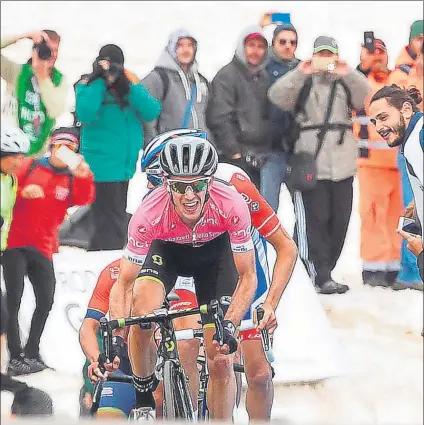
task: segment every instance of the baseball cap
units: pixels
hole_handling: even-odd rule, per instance
[[[317,53],[322,51],[327,50],[335,54],[338,53],[338,46],[334,38],[325,36],[320,36],[315,40],[314,45],[313,53]]]

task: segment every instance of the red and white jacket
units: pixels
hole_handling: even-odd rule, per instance
[[[87,205],[93,202],[95,198],[95,187],[92,173],[86,178],[80,178],[72,175],[68,169],[63,170],[54,168],[47,158],[38,159],[26,158],[16,173],[18,184],[18,189],[8,241],[8,249],[23,247],[32,247],[37,249],[48,258],[52,260],[52,256],[58,249],[58,237],[59,227],[63,223],[68,207]],[[31,184],[38,185],[43,189],[45,197],[36,199],[24,199],[21,195],[22,189]],[[32,161],[37,161],[36,165],[31,170]]]

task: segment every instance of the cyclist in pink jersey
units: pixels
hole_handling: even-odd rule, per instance
[[[211,419],[231,420],[235,398],[235,382],[232,368],[233,356],[226,356],[238,350],[234,332],[252,302],[257,286],[254,251],[250,231],[251,221],[248,208],[242,196],[230,187],[212,179],[217,167],[218,157],[215,148],[207,140],[188,136],[175,138],[167,144],[160,154],[160,165],[165,177],[164,186],[156,189],[143,201],[129,224],[128,243],[122,260],[119,278],[111,293],[110,302],[110,313],[112,318],[127,316],[131,310],[131,315],[141,315],[161,306],[166,295],[173,287],[178,276],[193,276],[196,287],[196,293],[199,304],[209,303],[212,299],[233,298],[224,319],[224,344],[221,348],[215,338],[215,330],[207,326],[212,322],[206,316],[202,318],[209,373],[208,402]],[[154,413],[154,401],[151,390],[156,356],[156,349],[152,337],[153,332],[132,326],[129,336],[129,353],[132,366],[139,416],[148,416]],[[133,289],[132,301],[130,294]]]
[[[275,311],[290,278],[297,256],[297,246],[284,229],[276,214],[258,191],[248,176],[242,169],[229,164],[219,163],[213,178],[227,184],[242,195],[249,208],[252,222],[251,232],[256,258],[257,289],[254,299],[241,324],[238,336],[248,385],[245,404],[250,420],[259,421],[270,421],[273,401],[272,369],[263,348],[260,329],[265,327],[271,334],[277,326]],[[195,129],[177,129],[163,133],[151,141],[145,150],[141,162],[141,170],[146,173],[149,189],[163,184],[158,157],[165,145],[177,135],[190,135],[198,137],[206,137],[205,133]],[[195,398],[199,389],[191,384],[198,381],[198,373],[196,361],[200,343],[195,339],[178,343],[179,356],[186,372]],[[171,302],[172,310],[182,308],[194,308],[198,305],[191,278],[178,279],[174,291],[179,297],[179,301]],[[197,316],[188,316],[174,320],[174,329],[195,329],[199,328]],[[276,261],[271,279],[267,256],[267,241],[271,244],[276,252]],[[253,313],[258,305],[262,305],[265,312],[264,317],[259,324],[252,324]],[[261,398],[261,403],[256,402]]]

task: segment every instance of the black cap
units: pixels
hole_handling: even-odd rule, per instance
[[[100,49],[99,54],[97,59],[100,60],[104,59],[108,59],[110,62],[122,65],[124,64],[124,55],[122,49],[116,45],[112,44],[109,44],[104,46]]]

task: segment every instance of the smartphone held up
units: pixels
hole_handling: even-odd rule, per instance
[[[407,233],[417,236],[421,235],[421,231],[420,227],[416,222],[414,219],[406,217],[400,217],[399,220],[397,230],[401,230]]]
[[[80,165],[82,161],[82,157],[76,153],[74,152],[66,146],[63,145],[58,148],[56,152],[56,157],[64,163],[69,169],[74,170]]]

